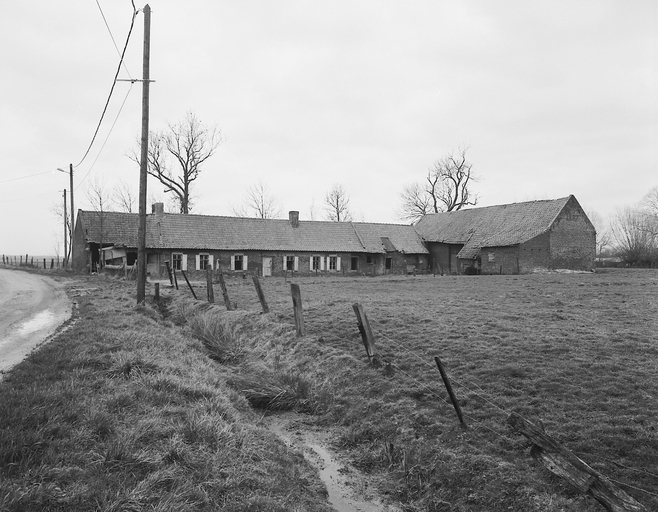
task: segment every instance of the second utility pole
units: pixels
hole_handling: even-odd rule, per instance
[[[142,87],[142,122],[141,145],[139,190],[139,213],[138,236],[137,283],[137,304],[143,303],[145,299],[146,275],[146,212],[147,184],[149,112],[149,83],[150,73],[149,69],[150,59],[150,19],[151,11],[148,4],[143,8],[144,16],[143,74]]]

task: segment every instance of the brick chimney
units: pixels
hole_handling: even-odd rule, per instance
[[[152,206],[152,214],[155,214],[157,218],[162,218],[164,214],[164,203],[153,203]]]
[[[299,211],[289,211],[289,221],[290,225],[294,228],[298,228],[299,226]]]

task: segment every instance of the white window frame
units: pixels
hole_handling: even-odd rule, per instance
[[[245,254],[235,254],[231,256],[231,270],[234,271],[242,272],[247,271],[248,267],[248,256]],[[242,257],[242,269],[236,269],[236,257],[239,257],[238,256]]]
[[[179,270],[177,271],[183,270],[183,259],[184,253],[172,252],[171,257],[172,270]],[[175,256],[180,256],[180,268],[176,268],[175,263]]]
[[[208,253],[200,253],[196,255],[196,270],[197,270],[201,271],[206,269],[201,269],[201,256],[207,256],[208,258],[208,264],[206,268],[213,268],[213,259],[214,261],[213,255],[212,255]]]
[[[313,271],[320,270],[318,271],[323,271],[324,269],[324,257],[317,255],[312,255],[310,261],[310,270]],[[315,268],[315,264],[317,261],[317,269]]]
[[[341,257],[337,255],[330,255],[328,256],[327,265],[327,270],[331,271],[340,272],[341,270]],[[331,269],[332,263],[332,259],[335,259],[335,269]]]
[[[299,265],[299,256],[287,254],[283,256],[283,268],[286,272],[291,269],[288,269],[288,257],[292,257],[294,258],[293,265],[293,271],[298,271]]]

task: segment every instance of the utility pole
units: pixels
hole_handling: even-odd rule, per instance
[[[74,230],[75,220],[74,199],[73,176],[73,166],[71,163],[69,167],[70,185],[70,192],[71,214],[71,225],[70,233],[71,253],[72,251],[73,236]],[[64,169],[59,168],[55,169],[60,172],[67,173]],[[66,250],[64,256],[64,262],[66,266],[67,259]],[[65,216],[66,218],[66,211]]]
[[[70,234],[71,232],[70,242],[72,247],[73,236],[74,232],[75,220],[74,199],[73,176],[73,166],[71,162],[69,169],[70,169],[70,193],[71,215],[71,227]],[[72,254],[72,248],[71,250],[71,256]]]
[[[63,214],[64,226],[64,267],[66,270],[68,258],[67,233],[67,225],[68,219],[67,212],[66,189],[63,190],[63,194],[64,216]]]
[[[148,145],[149,115],[150,43],[150,18],[151,12],[150,7],[147,3],[143,9],[144,15],[143,73],[142,90],[142,123],[140,169],[139,192],[139,208],[137,278],[137,303],[141,305],[145,300],[146,274],[146,209],[147,187]]]

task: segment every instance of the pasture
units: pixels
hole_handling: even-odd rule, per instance
[[[542,425],[549,434],[650,509],[658,508],[658,339],[658,273],[650,270],[614,270],[590,274],[558,273],[517,276],[429,276],[349,279],[303,278],[294,280],[302,290],[307,347],[297,347],[285,363],[332,388],[335,398],[324,419],[340,426],[336,446],[347,450],[357,467],[385,475],[382,488],[414,510],[598,510],[595,500],[580,495],[529,457],[527,439],[510,432],[505,419],[512,410]],[[363,304],[374,332],[378,350],[392,365],[393,375],[368,366],[351,305],[355,302]],[[288,282],[263,280],[266,296],[282,322],[293,323]],[[461,431],[432,358],[438,354],[448,371],[470,428]],[[228,280],[229,294],[241,309],[259,309],[251,283]],[[363,364],[331,364],[344,353]]]
[[[507,416],[513,411],[540,425],[551,436],[652,511],[658,508],[658,271],[612,269],[593,274],[541,274],[518,276],[407,276],[367,278],[293,278],[301,289],[306,335],[296,337],[289,280],[261,279],[271,313],[263,315],[251,279],[227,278],[228,294],[238,309],[226,312],[217,286],[214,307],[193,298],[183,282],[179,291],[160,285],[161,303],[154,303],[151,284],[147,305],[134,306],[135,284],[104,276],[61,277],[77,305],[75,322],[0,381],[0,510],[87,510],[90,504],[104,510],[328,511],[321,483],[307,461],[270,429],[269,410],[297,410],[295,429],[320,433],[331,449],[368,478],[353,484],[359,493],[375,494],[405,511],[603,511],[596,501],[573,489],[530,456],[530,442],[507,427]],[[373,328],[377,350],[389,364],[377,368],[368,363],[351,306],[362,304]],[[469,427],[461,429],[432,357],[443,360]],[[202,284],[193,283],[199,298],[206,297]]]

